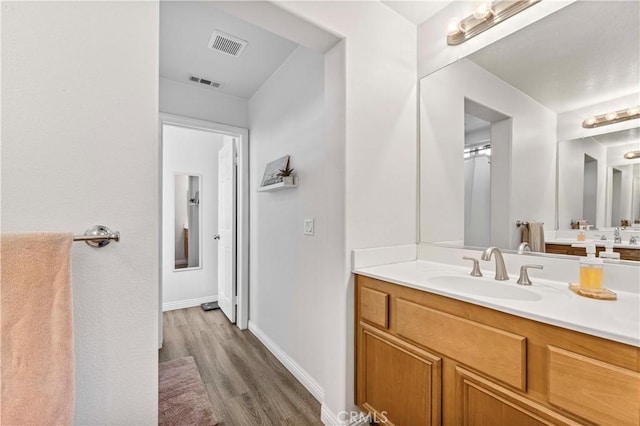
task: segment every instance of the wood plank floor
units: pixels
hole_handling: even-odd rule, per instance
[[[242,331],[229,322],[220,310],[204,312],[199,306],[191,308],[171,311],[163,313],[164,335],[163,347],[159,352],[159,361],[162,362],[186,356],[193,356],[197,364],[219,424],[224,426],[277,425],[311,426],[320,424],[320,404],[259,341],[253,334],[246,330]]]

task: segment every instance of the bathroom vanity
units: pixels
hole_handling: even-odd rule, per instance
[[[491,277],[475,278],[459,267],[421,261],[400,263],[356,269],[355,331],[356,403],[378,423],[392,425],[592,425],[640,425],[640,294],[619,292],[617,302],[600,301],[579,297],[558,283],[538,281],[529,287],[517,286],[514,281],[497,282]]]
[[[545,244],[546,252],[552,254],[570,255],[581,256],[586,256],[586,250],[582,247],[572,247],[572,244],[579,243],[578,241],[552,241]],[[625,260],[640,261],[640,246],[635,246],[627,244],[625,245],[620,244],[612,249],[615,252],[620,253],[620,259]],[[600,252],[605,250],[604,243],[596,243],[596,253],[599,254]]]

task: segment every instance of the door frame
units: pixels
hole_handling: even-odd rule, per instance
[[[248,129],[161,112],[159,116],[159,141],[160,145],[159,156],[159,176],[162,176],[163,154],[163,124],[215,132],[238,138],[237,150],[236,219],[236,243],[237,247],[236,264],[237,298],[237,320],[236,325],[243,330],[248,328],[249,312],[249,273],[248,269],[249,245],[249,133]],[[159,338],[160,348],[162,345],[162,269],[159,270]],[[158,188],[160,195],[159,213],[162,218],[162,179],[159,179]],[[159,250],[160,268],[162,268],[162,242],[163,234],[162,228],[160,224],[160,245]]]

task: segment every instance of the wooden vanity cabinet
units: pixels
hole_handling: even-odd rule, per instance
[[[568,255],[581,256],[586,257],[586,249],[583,247],[573,247],[568,244],[562,244],[546,243],[545,246],[546,253],[555,254]],[[616,247],[612,251],[619,253],[621,260],[625,260],[640,261],[640,248],[622,248]],[[596,246],[596,256],[602,251],[606,251],[604,247]],[[576,243],[580,243],[577,240]]]
[[[502,426],[565,425],[640,425],[640,349],[635,347],[529,320],[475,305],[363,276],[356,275],[355,396],[357,405],[370,414],[374,422],[393,426],[454,425]]]

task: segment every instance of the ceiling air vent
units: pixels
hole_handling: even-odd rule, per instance
[[[239,57],[242,52],[247,45],[247,41],[238,38],[222,32],[215,29],[207,46],[213,50],[218,51],[234,57]]]
[[[189,79],[189,80],[193,82],[198,83],[209,86],[215,88],[220,88],[223,84],[212,80],[202,78],[191,75],[190,74]]]

